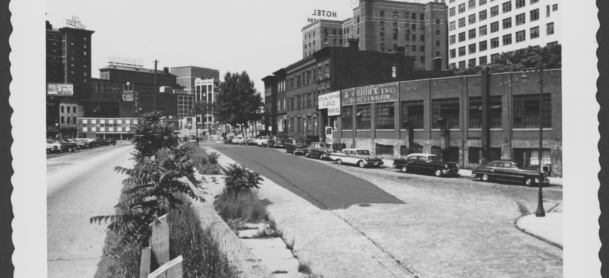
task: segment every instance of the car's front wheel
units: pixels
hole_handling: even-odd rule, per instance
[[[358,165],[360,168],[365,168],[366,167],[366,163],[364,161],[360,161],[359,160]]]
[[[524,184],[527,186],[533,186],[535,183],[534,178],[528,177],[526,179],[525,177]]]
[[[306,152],[305,155],[305,157],[310,158],[310,152]]]
[[[406,173],[408,172],[408,170],[407,166],[402,166],[401,168],[401,172]]]
[[[488,174],[483,174],[481,178],[483,182],[484,181],[486,182],[490,181],[490,176],[486,175]]]
[[[434,175],[437,177],[441,177],[442,175],[442,171],[440,169],[436,169],[438,170],[435,170]]]
[[[339,159],[335,162],[337,162],[337,164],[342,165],[342,161],[343,160]]]

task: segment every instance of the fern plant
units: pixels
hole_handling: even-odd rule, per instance
[[[123,240],[134,241],[146,246],[151,233],[150,224],[156,223],[160,217],[172,210],[179,210],[183,202],[176,197],[175,193],[182,193],[197,201],[205,202],[187,182],[183,181],[185,177],[196,188],[202,189],[201,184],[194,176],[194,170],[188,153],[191,149],[185,144],[174,149],[166,160],[144,160],[139,162],[134,169],[130,169],[116,166],[115,171],[119,173],[129,175],[122,183],[133,186],[123,192],[124,199],[115,206],[118,210],[117,215],[96,216],[89,219],[91,223],[109,223],[108,229],[119,234],[123,235]]]

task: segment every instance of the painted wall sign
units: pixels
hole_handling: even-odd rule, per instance
[[[371,86],[361,87],[349,90],[343,91],[343,105],[347,105],[355,103],[360,104],[382,102],[386,102],[395,101],[399,100],[399,94],[398,85],[399,84],[395,83],[391,84],[376,86]]]
[[[318,99],[319,109],[328,109],[328,115],[331,116],[336,116],[340,115],[340,91],[335,91],[337,92],[333,92],[326,94],[318,96]]]
[[[47,94],[49,95],[56,96],[73,96],[73,84],[61,84],[49,83],[48,86]]]

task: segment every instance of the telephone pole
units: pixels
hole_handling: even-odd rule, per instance
[[[156,111],[156,105],[157,89],[158,91],[157,84],[157,60],[154,60],[154,80],[153,97],[153,111]]]

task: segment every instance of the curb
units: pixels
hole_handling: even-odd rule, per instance
[[[518,225],[518,221],[522,218],[532,214],[528,214],[526,215],[522,215],[516,219],[515,220],[513,226],[514,224],[514,227],[524,233],[540,240],[547,243],[560,249],[563,250],[563,246],[557,243],[547,239],[541,236],[534,234],[519,226]]]

